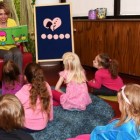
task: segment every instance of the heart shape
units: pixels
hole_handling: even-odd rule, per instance
[[[48,29],[51,29],[53,31],[60,27],[62,23],[61,19],[58,17],[57,17],[52,20],[48,18],[44,19],[43,24],[44,27]]]

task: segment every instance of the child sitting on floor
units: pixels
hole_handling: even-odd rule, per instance
[[[76,54],[71,52],[68,52],[63,55],[64,71],[62,71],[59,73],[60,77],[55,87],[55,89],[53,92],[53,96],[54,100],[58,101],[61,104],[64,109],[73,110],[73,109],[80,110],[85,110],[88,105],[92,102],[88,92],[88,88],[87,88],[85,72],[82,66],[81,65],[79,58]],[[60,88],[63,83],[67,84],[66,85],[66,93],[63,92]]]
[[[1,95],[0,98],[0,140],[33,140],[32,136],[31,136],[27,133],[25,133],[22,129],[24,126],[24,110],[22,105],[16,96],[9,94],[5,94],[7,95]]]
[[[104,53],[100,53],[102,54],[98,54],[93,61],[93,67],[97,68],[98,70],[96,71],[94,79],[93,79],[89,81],[88,82],[89,87],[92,87],[93,89],[93,94],[96,95],[117,95],[117,93],[121,88],[124,85],[122,80],[118,75],[118,62],[116,60],[112,59],[106,54]]]
[[[53,119],[53,111],[52,98],[52,94],[51,89],[49,85],[45,80],[44,78],[44,74],[42,68],[38,65],[40,64],[32,63],[31,63],[26,66],[24,74],[27,79],[28,83],[23,86],[15,95],[18,97],[22,104],[24,108],[25,114],[25,122],[24,127],[25,125],[25,131],[29,132],[33,132],[43,130],[47,125],[48,121],[54,120]]]
[[[9,60],[5,62],[3,67],[2,76],[2,94],[6,94],[11,93],[9,94],[14,94],[18,91],[20,90],[24,83],[24,79],[22,74],[20,74],[20,71],[18,67],[12,60]]]

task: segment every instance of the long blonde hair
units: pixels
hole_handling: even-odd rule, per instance
[[[4,94],[6,95],[1,95],[0,98],[0,129],[2,129],[6,131],[7,132],[14,131],[12,130],[18,129],[22,129],[20,128],[24,127],[24,118],[25,116],[23,107],[21,103],[18,98],[14,95],[10,94]]]
[[[120,106],[121,104],[120,108],[121,114],[120,120],[117,125],[118,126],[122,125],[122,124],[131,119],[133,119],[135,122],[137,127],[139,128],[140,127],[140,85],[136,84],[129,84],[127,85],[126,85],[124,89],[119,92],[118,93],[118,99]],[[139,131],[140,131],[139,129],[138,129]],[[123,95],[124,94],[126,95]]]
[[[65,70],[69,72],[68,77],[65,82],[68,83],[72,80],[76,81],[78,83],[86,82],[86,78],[83,67],[82,66],[80,62],[80,60],[77,54],[70,52],[68,52],[64,54],[62,58],[63,58],[63,62]]]

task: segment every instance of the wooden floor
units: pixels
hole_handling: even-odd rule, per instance
[[[56,83],[59,77],[59,73],[62,69],[63,71],[63,64],[61,63],[57,63],[52,66],[46,65],[41,67],[44,69],[44,74],[45,72],[46,79],[51,86],[55,86]],[[140,84],[140,77],[131,76],[126,74],[120,74],[120,75],[124,82],[124,84],[131,83],[135,83]],[[113,101],[104,100],[111,106],[112,106],[113,109],[115,113],[115,117],[121,116],[120,115],[119,106],[117,102],[111,102]],[[96,70],[96,69],[90,67],[84,66],[83,66],[86,71],[86,75],[88,80],[92,79]]]

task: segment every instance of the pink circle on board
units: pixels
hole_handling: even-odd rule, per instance
[[[48,39],[52,39],[52,34],[48,34],[47,38],[48,36]]]
[[[41,37],[42,39],[46,39],[46,34],[42,34]]]
[[[70,34],[66,33],[68,34],[65,34],[65,38],[68,39],[70,38]]]
[[[60,39],[64,39],[64,34],[60,34],[59,37]]]
[[[58,35],[56,33],[54,36],[55,41],[57,38],[58,40]]]

